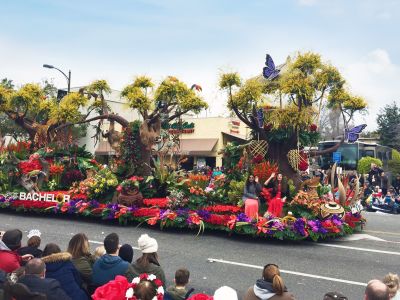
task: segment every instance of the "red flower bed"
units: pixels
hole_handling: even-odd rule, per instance
[[[144,199],[143,201],[144,205],[152,207],[152,206],[156,206],[160,208],[166,208],[169,202],[167,198],[152,198],[150,199]]]
[[[213,214],[212,213],[208,219],[207,218],[207,223],[214,224],[212,225],[217,225],[226,226],[228,222],[230,219],[230,215]]]
[[[161,211],[157,208],[139,208],[139,209],[131,213],[135,217],[151,217],[158,216],[160,212]]]
[[[242,208],[238,207],[239,206],[227,205],[213,205],[215,206],[210,206],[203,208],[205,210],[210,212],[221,213],[237,213],[242,211]]]
[[[26,209],[45,209],[49,207],[53,207],[58,205],[57,204],[56,202],[38,201],[22,200],[21,200],[16,200],[12,202],[11,206],[14,207],[23,207]]]

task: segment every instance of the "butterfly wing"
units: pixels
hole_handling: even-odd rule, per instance
[[[271,68],[265,67],[263,69],[263,76],[267,79],[272,75],[273,71],[274,70],[269,69]]]
[[[272,58],[268,53],[266,56],[266,60],[265,64],[269,69],[274,70],[275,70],[275,66],[274,62]]]
[[[275,69],[277,70],[274,70],[268,78],[269,80],[273,80],[274,79],[279,75],[280,71],[281,70]]]
[[[349,143],[353,143],[357,141],[359,137],[359,134],[355,133],[349,132],[347,136],[347,139]]]
[[[266,60],[265,65],[267,66],[263,68],[263,76],[267,79],[272,80],[278,76],[280,71],[281,70],[276,69],[275,64],[272,58],[268,53],[266,56]]]
[[[359,134],[361,133],[363,129],[368,125],[365,124],[360,125],[356,126],[349,130],[350,133]]]

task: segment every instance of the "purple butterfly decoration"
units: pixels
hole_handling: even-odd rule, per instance
[[[367,126],[366,124],[362,124],[354,127],[350,129],[345,129],[345,140],[349,143],[353,143],[357,141],[363,129]]]
[[[276,69],[275,64],[272,58],[268,53],[266,56],[266,60],[265,65],[266,65],[263,69],[263,75],[266,79],[271,80],[272,80],[278,76],[280,71],[279,69]]]

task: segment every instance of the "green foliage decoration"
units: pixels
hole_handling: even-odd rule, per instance
[[[228,198],[230,203],[235,205],[239,204],[243,204],[242,201],[242,197],[244,189],[245,183],[245,181],[241,181],[231,180],[229,184],[228,193]]]
[[[130,123],[123,133],[123,138],[121,144],[121,164],[119,164],[117,174],[122,177],[127,177],[133,175],[138,174],[139,168],[141,167],[140,163],[141,155],[140,149],[138,145],[140,144],[140,121],[135,121]]]

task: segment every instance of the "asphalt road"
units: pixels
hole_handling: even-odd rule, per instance
[[[91,241],[92,250],[102,243],[104,236],[114,231],[119,234],[121,243],[128,243],[137,248],[137,238],[143,233],[147,233],[158,240],[160,259],[168,280],[168,284],[172,283],[175,270],[180,267],[187,267],[191,273],[191,285],[198,292],[204,291],[212,294],[219,286],[228,285],[237,290],[241,300],[245,292],[261,275],[261,267],[268,263],[276,263],[283,270],[282,275],[289,290],[294,293],[297,299],[322,299],[324,294],[329,291],[340,291],[351,299],[362,299],[366,283],[373,278],[380,278],[389,272],[400,273],[400,230],[400,216],[365,213],[368,222],[363,234],[356,235],[342,239],[317,243],[311,242],[287,242],[272,240],[262,240],[239,236],[228,237],[226,233],[207,232],[196,238],[196,232],[186,231],[182,232],[174,230],[162,231],[144,226],[138,228],[133,225],[125,227],[94,220],[47,217],[0,212],[0,230],[18,228],[26,232],[32,229],[39,229],[42,233],[42,247],[49,242],[58,243],[62,249],[66,249],[70,237],[79,232],[85,232]],[[135,250],[134,260],[140,256],[140,250]]]

